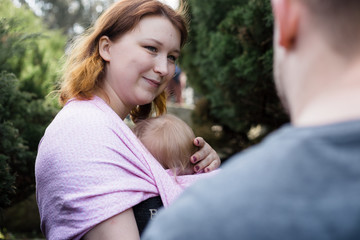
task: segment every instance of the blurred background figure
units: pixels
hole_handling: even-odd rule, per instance
[[[183,103],[183,99],[182,94],[186,86],[186,82],[187,80],[186,75],[184,72],[183,73],[181,69],[177,64],[174,76],[169,83],[167,88],[168,96],[168,101],[174,102],[178,104],[182,104]]]

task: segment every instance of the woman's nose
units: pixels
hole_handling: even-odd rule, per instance
[[[159,56],[156,60],[155,62],[154,71],[160,75],[161,76],[166,76],[169,72],[168,65],[168,61],[167,57]]]

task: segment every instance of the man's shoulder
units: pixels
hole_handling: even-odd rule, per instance
[[[225,163],[221,172],[214,177],[199,182],[186,190],[180,198],[166,210],[163,217],[160,213],[157,228],[150,228],[153,235],[156,231],[173,228],[174,224],[187,226],[183,227],[178,227],[162,239],[178,239],[173,236],[187,236],[190,240],[201,230],[202,237],[196,239],[230,239],[234,238],[257,239],[266,239],[266,232],[273,232],[274,239],[286,238],[293,235],[294,225],[298,228],[296,239],[303,239],[310,238],[306,234],[311,232],[315,236],[322,236],[324,228],[335,223],[339,231],[343,231],[341,221],[335,217],[337,211],[343,210],[344,206],[341,201],[335,201],[336,196],[348,196],[360,201],[354,190],[359,183],[356,179],[345,176],[343,172],[337,170],[341,166],[337,160],[339,156],[329,157],[327,152],[323,150],[333,146],[333,134],[328,134],[330,129],[304,129],[283,128],[266,138],[262,143],[232,157]],[[322,207],[329,204],[333,206],[335,210],[329,211]],[[358,211],[360,207],[355,207],[351,210],[347,209],[346,211]],[[318,222],[318,226],[314,228],[314,221]],[[160,223],[166,227],[159,228]]]

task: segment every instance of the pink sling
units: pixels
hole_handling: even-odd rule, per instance
[[[205,174],[178,176],[176,181],[151,155],[126,125],[100,97],[94,97],[94,99],[86,101],[71,100],[59,113],[47,129],[39,146],[35,169],[37,194],[37,199],[41,220],[41,228],[47,239],[79,239],[95,225],[151,197],[160,195],[165,208],[184,190],[182,189]]]

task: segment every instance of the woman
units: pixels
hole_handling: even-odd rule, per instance
[[[39,146],[35,169],[37,188],[37,198],[41,219],[41,228],[47,239],[139,239],[139,233],[133,211],[134,206],[146,200],[159,195],[165,207],[181,192],[180,188],[149,153],[122,120],[129,114],[135,121],[149,117],[154,110],[158,116],[166,111],[166,99],[164,90],[175,71],[175,62],[187,37],[186,22],[182,14],[155,0],[122,0],[111,7],[100,17],[93,28],[81,38],[75,42],[67,61],[60,91],[60,101],[64,106],[47,129]],[[201,149],[191,157],[195,171],[211,171],[220,165],[219,158],[213,149],[201,138],[195,138],[193,143]]]

